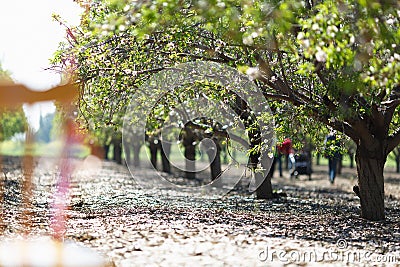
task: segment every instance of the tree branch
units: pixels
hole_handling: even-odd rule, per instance
[[[384,126],[386,126],[385,124],[384,115],[378,110],[378,106],[375,104],[373,104],[371,108],[372,108],[371,116],[372,116],[373,123],[375,127],[375,129],[374,134],[378,136],[379,136],[380,139],[385,138],[386,135],[389,129]]]
[[[287,87],[289,87],[289,82],[288,84],[287,78],[285,73],[285,69],[283,65],[282,58],[282,54],[279,49],[278,42],[276,38],[276,36],[274,36],[274,40],[276,45],[276,49],[277,48],[279,52],[277,53],[278,57],[278,59],[281,71],[281,74],[283,78],[283,80]]]
[[[324,86],[326,88],[330,87],[329,86],[329,82],[324,76],[321,71],[323,68],[323,64],[320,62],[316,62],[314,63],[315,67],[315,72],[317,75],[317,76],[321,82]]]
[[[267,100],[270,99],[277,100],[281,100],[285,101],[290,102],[292,103],[292,99],[289,97],[284,95],[274,94],[268,93],[263,90],[263,95]]]
[[[395,111],[400,104],[400,85],[396,85],[393,89],[390,95],[389,100],[381,103],[381,105],[383,105],[385,109],[383,116],[384,116],[384,124],[386,129],[389,129],[390,125],[391,122]]]
[[[199,59],[207,61],[211,61],[221,63],[228,63],[229,61],[229,60],[221,58],[216,58],[208,57],[200,55],[190,54],[191,53],[180,52],[182,53],[178,53],[175,55],[182,57],[189,57],[195,59]]]
[[[398,146],[400,142],[400,128],[398,128],[395,132],[395,133],[390,136],[389,136],[387,145],[387,149],[386,153],[388,154]]]
[[[239,136],[232,133],[228,133],[227,130],[220,130],[216,129],[209,125],[205,125],[197,124],[192,121],[190,121],[185,125],[195,129],[196,129],[204,131],[210,128],[210,127],[213,128],[213,134],[214,136],[223,137],[229,139],[230,139],[239,143],[247,149],[250,147],[250,144],[244,139]]]

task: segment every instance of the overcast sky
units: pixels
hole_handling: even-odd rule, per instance
[[[45,90],[58,84],[60,80],[59,76],[48,71],[43,70],[49,66],[49,60],[65,36],[65,29],[51,18],[54,12],[59,15],[71,25],[78,25],[81,11],[78,5],[71,0],[0,0],[0,61],[3,68],[11,72],[13,79],[17,82],[22,83],[36,90]],[[53,110],[52,105],[46,104],[27,109],[29,119],[36,128],[38,124],[38,119],[40,111],[44,114]]]

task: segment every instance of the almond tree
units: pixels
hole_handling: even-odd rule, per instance
[[[398,107],[400,103],[400,60],[399,1],[378,1],[349,0],[345,1],[283,1],[278,3],[257,1],[218,1],[214,3],[202,1],[192,1],[183,9],[180,1],[169,1],[165,4],[147,3],[142,12],[148,15],[142,19],[144,28],[153,27],[157,29],[161,22],[165,26],[177,23],[187,22],[190,15],[202,22],[205,28],[214,33],[228,46],[239,45],[243,51],[257,62],[257,67],[248,70],[263,91],[266,98],[284,101],[296,107],[300,114],[305,115],[349,136],[357,144],[356,157],[358,177],[358,185],[356,189],[360,198],[362,217],[371,220],[381,220],[385,218],[384,207],[384,184],[383,169],[388,155],[400,142]],[[215,51],[215,56],[224,56],[223,50]],[[251,66],[251,61],[246,65]]]
[[[400,54],[399,1],[357,0],[285,1],[249,1],[245,0],[189,1],[173,0],[136,2],[117,0],[104,5],[104,10],[95,9],[103,2],[99,1],[85,2],[89,11],[83,22],[85,29],[80,37],[71,38],[71,47],[75,48],[74,59],[88,63],[78,70],[87,72],[81,77],[101,79],[103,73],[110,71],[114,80],[135,78],[175,63],[199,59],[219,62],[235,67],[251,76],[280,116],[287,116],[287,112],[278,112],[288,106],[313,133],[315,125],[323,124],[348,136],[356,143],[356,158],[358,177],[357,191],[360,198],[362,217],[371,220],[381,220],[385,218],[384,205],[384,183],[383,170],[388,154],[400,143],[400,125],[398,111],[400,100]],[[91,48],[93,44],[101,50],[93,55],[103,62],[112,62],[107,66],[96,68],[97,61],[84,52]],[[123,61],[127,66],[114,59],[121,56],[134,57],[138,60]],[[122,86],[120,90],[120,95],[126,94],[127,88]],[[98,96],[104,95],[104,89],[99,89]],[[69,35],[80,35],[78,30]],[[105,49],[110,41],[115,44]]]

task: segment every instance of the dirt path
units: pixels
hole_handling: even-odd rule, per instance
[[[109,257],[119,266],[260,266],[298,264],[311,266],[323,263],[333,266],[340,266],[350,262],[360,266],[373,263],[382,264],[400,264],[400,175],[388,172],[386,176],[386,202],[387,220],[383,222],[368,222],[359,218],[359,201],[350,188],[357,182],[352,178],[354,170],[344,169],[343,175],[337,178],[335,185],[330,185],[325,170],[326,166],[316,167],[311,182],[304,176],[297,180],[291,180],[285,177],[273,179],[274,187],[287,193],[287,197],[269,201],[256,200],[253,195],[242,192],[232,192],[222,198],[208,194],[191,194],[176,190],[144,190],[138,187],[126,168],[109,162],[103,162],[102,166],[78,172],[72,179],[71,202],[66,237],[93,248]],[[48,160],[41,160],[35,174],[34,220],[32,235],[49,235],[49,208],[56,177],[55,163]],[[20,214],[20,188],[21,172],[16,159],[10,159],[5,163],[6,181],[5,205],[6,209],[5,220],[7,224],[4,237],[12,237],[21,233]]]

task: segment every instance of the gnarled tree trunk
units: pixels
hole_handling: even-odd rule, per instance
[[[357,148],[356,157],[360,201],[361,205],[361,216],[366,219],[376,221],[385,219],[384,208],[384,178],[383,173],[386,157],[382,147],[376,151],[369,151],[365,148],[359,145]]]
[[[272,174],[268,168],[271,166],[272,167],[270,162],[274,160],[266,157],[263,157],[260,163],[261,163],[261,170],[255,172],[255,179],[257,184],[260,184],[256,191],[256,195],[258,199],[270,199],[274,198],[273,190],[271,182]]]
[[[396,173],[400,173],[400,156],[396,156]]]
[[[196,155],[195,144],[196,138],[193,132],[190,128],[191,127],[185,127],[183,132],[182,141],[184,147],[185,167],[185,177],[189,179],[195,179],[196,177],[196,170],[195,165]]]
[[[184,152],[185,160],[185,167],[186,165],[185,177],[189,179],[194,179],[196,178],[195,165],[196,154],[195,149],[195,145],[191,144],[187,144],[186,143]]]
[[[107,144],[103,146],[104,152],[104,159],[107,160],[109,159],[109,155],[108,157],[110,149],[110,144]]]
[[[169,158],[170,153],[171,149],[171,143],[169,142],[162,141],[161,144],[160,148],[161,152],[162,170],[162,171],[167,173],[171,173],[171,168]]]
[[[158,141],[153,140],[149,140],[150,159],[152,165],[154,169],[157,169],[157,157],[158,145]]]
[[[349,167],[352,168],[354,168],[354,152],[348,152],[348,156],[349,156],[350,163]]]
[[[221,163],[221,147],[218,140],[213,138],[212,140],[215,146],[215,148],[213,149],[207,149],[206,152],[208,156],[210,163],[211,180],[213,181],[219,177],[222,172]]]
[[[121,164],[122,164],[122,137],[114,137],[112,141],[113,147],[113,159],[116,163]]]
[[[125,161],[126,165],[130,165],[131,163],[131,149],[128,147],[123,147],[124,153],[123,153],[125,157]]]
[[[343,157],[341,154],[337,162],[337,174],[340,175],[342,174],[343,161]]]
[[[134,141],[132,148],[133,146],[133,166],[135,167],[139,167],[140,165],[140,151],[142,144],[142,143],[137,142],[136,144]]]
[[[257,167],[260,162],[258,162],[266,156],[261,157],[261,152],[251,153],[249,157],[249,163],[248,165],[254,174],[256,182],[257,187],[256,191],[256,195],[258,199],[270,199],[274,198],[271,181],[271,177],[268,177],[268,173],[263,169],[268,169],[266,162],[261,162],[261,171],[257,170]],[[235,105],[231,106],[234,111],[240,118],[244,125],[246,129],[249,129],[247,133],[249,140],[249,148],[251,149],[261,145],[262,143],[261,137],[262,137],[261,129],[258,127],[254,127],[255,123],[257,126],[257,118],[251,115],[250,109],[247,104],[240,96],[236,95],[236,101]]]

